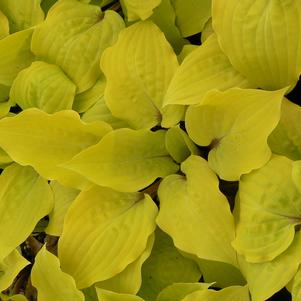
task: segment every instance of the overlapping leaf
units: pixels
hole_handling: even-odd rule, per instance
[[[51,210],[53,206],[53,197],[52,192],[46,180],[42,178],[30,167],[23,167],[16,164],[12,164],[4,170],[0,177],[0,242],[0,263],[18,246],[29,236],[40,219],[48,214]]]
[[[183,36],[186,37],[191,36],[202,31],[206,22],[207,22],[211,15],[211,4],[212,0],[201,0],[203,1],[195,0],[172,0],[175,9],[176,15],[176,23],[180,30]]]
[[[58,180],[64,184],[76,187],[82,187],[86,181],[77,175],[59,166],[59,164],[71,159],[74,155],[86,148],[98,142],[105,134],[111,130],[110,126],[105,123],[97,123],[86,124],[81,121],[78,114],[72,111],[62,111],[51,115],[37,109],[27,109],[14,117],[10,117],[0,120],[0,145],[9,155],[13,160],[23,165],[31,165],[45,178]]]
[[[153,12],[153,9],[159,5],[161,1],[162,0],[146,0],[142,1],[138,0],[123,0],[121,1],[124,7],[127,18],[130,21],[134,21],[139,19],[144,20],[151,16]]]
[[[278,89],[289,86],[293,87],[296,83],[301,72],[301,49],[300,45],[301,41],[301,3],[299,0],[281,1],[258,0],[213,0],[213,9],[212,13],[213,27],[218,36],[221,47],[235,68],[247,77],[252,83],[261,88],[272,90]]]
[[[208,159],[210,167],[216,172],[221,179],[232,181],[238,180],[240,176],[264,165],[269,159],[271,155],[271,151],[267,143],[267,138],[276,126],[280,118],[281,102],[285,90],[280,90],[271,92],[262,90],[233,88],[224,92],[212,91],[207,94],[200,105],[196,106],[190,106],[187,111],[185,120],[187,132],[192,140],[197,144],[203,146],[208,146],[211,148]]]
[[[152,250],[155,238],[154,233],[149,237],[146,248],[143,252],[138,259],[128,265],[123,271],[112,278],[98,283],[95,285],[99,288],[105,289],[111,291],[124,294],[137,294],[140,288],[142,281],[141,269],[142,265],[145,261],[150,255]]]
[[[1,263],[0,261],[0,291],[2,291],[8,288],[13,282],[15,278],[22,269],[29,264],[31,263],[25,259],[17,250],[13,250]]]
[[[35,259],[35,262],[33,266],[31,275],[32,283],[36,288],[38,293],[38,300],[49,301],[85,301],[83,293],[79,291],[76,287],[74,279],[69,275],[63,272],[60,268],[60,263],[57,257],[48,251],[45,246],[39,251]]]
[[[48,113],[54,113],[63,110],[71,109],[75,95],[76,87],[58,66],[39,61],[33,62],[31,66],[20,71],[13,83],[10,93],[10,100],[20,106],[23,110],[29,108],[36,107]]]
[[[142,254],[146,247],[149,236],[153,233],[155,226],[155,220],[157,213],[157,208],[149,196],[141,193],[123,193],[99,186],[93,186],[88,190],[82,191],[71,206],[66,216],[62,235],[59,241],[59,249],[58,249],[62,270],[73,276],[76,282],[78,288],[83,288],[88,287],[94,283],[112,278],[123,270],[131,263],[135,261]]]
[[[110,187],[119,191],[132,192],[140,190],[146,187],[160,177],[164,177],[177,171],[178,167],[169,155],[165,147],[165,131],[162,130],[154,132],[147,130],[118,129],[108,134],[96,145],[86,149],[77,155],[69,162],[63,165],[63,166],[84,176],[91,181],[98,185]]]
[[[273,153],[285,156],[293,160],[301,160],[301,131],[300,127],[301,111],[301,107],[293,103],[286,99],[283,99],[281,111],[281,117],[279,122],[277,126],[270,135],[268,139],[268,143]]]
[[[138,294],[145,300],[156,300],[157,295],[159,294],[161,290],[170,285],[177,282],[197,282],[201,277],[201,273],[196,263],[189,259],[182,256],[175,247],[171,238],[158,228],[155,233],[155,242],[151,256],[147,259],[142,268],[143,279],[141,288]]]
[[[97,292],[97,293],[99,300],[106,301],[144,301],[143,299],[138,296],[134,295],[126,294],[121,294],[113,292],[107,290],[99,289],[98,287]]]
[[[181,119],[185,109],[181,106],[168,106],[162,108],[163,99],[169,84],[178,66],[177,58],[160,29],[150,21],[145,21],[134,24],[122,31],[116,44],[105,51],[101,60],[101,67],[107,79],[107,83],[105,91],[105,99],[108,106],[113,115],[127,122],[131,126],[135,128],[146,128],[148,129],[160,124],[164,127],[168,127],[176,125]]]
[[[23,1],[15,0],[1,0],[0,5],[0,9],[7,17],[9,21],[10,32],[12,33],[30,28],[31,27],[42,22],[44,19],[44,12],[40,6],[41,0],[21,0]]]
[[[185,252],[193,254],[200,258],[225,262],[237,266],[235,253],[230,243],[234,238],[234,223],[226,197],[219,191],[218,184],[218,179],[210,168],[205,160],[200,157],[195,156],[191,156],[181,165],[181,169],[185,176],[179,175],[172,175],[164,179],[159,187],[160,211],[157,220],[158,226],[172,237],[176,247]]]
[[[301,223],[300,213],[301,207],[300,182],[297,187],[292,178],[293,161],[281,156],[273,156],[269,162],[262,168],[242,177],[239,188],[239,199],[236,203],[237,227],[236,231],[237,235],[233,244],[237,251],[245,257],[247,261],[256,263],[257,262],[271,261],[285,251],[292,244],[295,234],[295,227]]]
[[[58,65],[69,77],[77,86],[79,93],[89,89],[93,86],[100,75],[99,60],[104,49],[114,43],[120,30],[124,27],[123,19],[116,13],[112,11],[107,11],[103,14],[97,6],[86,4],[76,0],[63,0],[57,2],[50,10],[44,23],[37,27],[34,32],[32,40],[32,50],[37,56],[50,63]]]
[[[175,74],[171,82],[164,100],[164,104],[183,104],[181,105],[197,104],[201,102],[205,94],[213,89],[217,89],[223,91],[229,88],[235,87],[248,88],[252,87],[251,83],[241,74],[234,69],[228,59],[219,47],[217,40],[216,35],[212,34],[205,42],[194,51],[187,56]]]
[[[0,39],[1,39],[9,35],[9,23],[7,18],[4,13],[0,10]]]
[[[30,52],[30,46],[33,29],[29,29],[12,34],[0,40],[0,85],[10,86],[17,75],[22,69],[27,67],[31,64],[34,59],[34,55]]]

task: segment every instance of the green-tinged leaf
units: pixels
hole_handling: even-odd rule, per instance
[[[191,156],[181,165],[181,169],[185,176],[179,175],[172,175],[164,179],[160,185],[158,193],[160,201],[160,211],[157,219],[157,223],[162,230],[166,232],[172,237],[176,247],[187,253],[193,254],[203,259],[219,261],[231,264],[237,266],[236,255],[230,243],[234,238],[234,223],[227,199],[220,191],[218,187],[219,183],[217,177],[209,167],[207,162],[203,158],[196,156]]]
[[[213,27],[212,24],[212,18],[210,18],[206,23],[203,29],[201,36],[201,42],[203,43],[207,40],[210,35],[214,33]]]
[[[79,193],[79,190],[63,186],[55,180],[50,183],[54,196],[54,206],[53,210],[49,213],[49,222],[47,227],[45,230],[46,233],[53,236],[60,236],[63,230],[63,225],[65,216],[70,206],[76,197]]]
[[[199,48],[199,46],[198,45],[188,44],[183,46],[182,50],[178,56],[178,60],[181,65],[184,60],[190,53]]]
[[[3,291],[9,287],[13,282],[15,278],[22,269],[29,264],[31,263],[25,259],[17,250],[13,250],[8,256],[4,258],[2,262],[0,262],[0,291]]]
[[[212,10],[213,27],[218,36],[219,43],[233,65],[236,69],[247,77],[254,85],[267,90],[274,90],[289,86],[293,87],[296,83],[301,72],[301,2],[298,0],[280,1],[260,0],[245,0],[241,1],[233,0],[213,0],[213,12]]]
[[[55,179],[68,186],[81,187],[86,183],[86,180],[70,171],[58,166],[60,164],[70,159],[76,154],[88,147],[98,142],[105,134],[111,130],[110,126],[105,123],[97,123],[86,124],[81,121],[79,115],[73,111],[62,111],[51,115],[37,109],[28,109],[13,117],[5,118],[0,120],[0,145],[12,159],[22,165],[31,165],[44,177],[48,179]]]
[[[1,39],[9,35],[9,23],[7,18],[0,9],[0,39]]]
[[[8,296],[0,293],[0,297],[4,300],[2,301],[28,301],[28,299],[23,295],[19,294],[11,296]]]
[[[96,289],[94,285],[88,288],[83,289],[82,292],[83,292],[85,297],[85,301],[99,301],[98,298],[96,291]]]
[[[9,99],[9,95],[10,87],[5,85],[0,84],[0,103],[5,102]]]
[[[77,111],[77,112],[81,113],[85,112],[95,104],[103,98],[105,86],[106,84],[105,78],[102,74],[101,76],[93,86],[88,90],[82,93],[76,95],[73,105],[73,110]]]
[[[284,89],[276,91],[265,91],[261,90],[232,88],[224,92],[214,91],[209,92],[203,99],[202,103],[197,106],[191,106],[187,109],[186,118],[186,129],[191,139],[197,144],[203,146],[210,146],[211,149],[208,157],[209,165],[218,175],[221,179],[229,181],[237,181],[242,174],[248,173],[252,170],[262,167],[269,159],[271,155],[271,151],[267,143],[267,138],[276,126],[280,118],[281,104],[282,98],[285,91]]]
[[[169,152],[172,157],[176,162],[180,163],[184,161],[191,155],[198,155],[199,151],[195,144],[194,144],[186,133],[178,126],[169,129],[166,133],[165,143],[167,151]]]
[[[196,104],[200,103],[205,95],[211,90],[216,89],[223,91],[233,87],[249,88],[251,85],[245,77],[234,69],[225,55],[221,50],[218,44],[217,39],[215,34],[212,34],[204,43],[186,57],[177,71],[171,82],[164,100],[164,104]]]
[[[293,278],[291,290],[292,297],[292,301],[296,301],[300,300],[301,296],[301,268],[299,268],[299,269],[294,278]]]
[[[179,53],[184,45],[188,43],[185,39],[183,39],[179,30],[175,23],[176,17],[175,13],[174,8],[171,3],[171,0],[162,0],[159,6],[155,8],[153,13],[150,18],[161,30],[165,35],[166,38],[172,46],[175,52]]]
[[[3,168],[12,163],[13,163],[13,161],[5,151],[1,148],[0,149],[0,168]]]
[[[301,160],[301,130],[300,126],[301,114],[301,107],[293,103],[284,98],[282,104],[280,121],[269,137],[268,139],[268,143],[273,153],[285,156],[293,160]]]
[[[202,290],[194,292],[188,295],[184,298],[183,297],[182,301],[237,301],[250,301],[248,286],[231,286],[219,291],[209,290]]]
[[[155,300],[158,301],[180,301],[187,295],[196,291],[209,289],[208,288],[212,285],[211,284],[205,283],[174,283],[161,291],[158,296]]]
[[[60,267],[60,263],[58,258],[54,255],[46,250],[45,244],[35,258],[35,262],[33,266],[31,274],[31,278],[33,286],[37,289],[38,295],[38,300],[49,301],[85,301],[83,293],[79,291],[76,287],[74,279],[69,275],[63,272]]]
[[[0,102],[0,119],[8,115],[11,105],[11,102],[9,101],[5,101],[7,102]]]
[[[42,178],[30,167],[23,167],[16,164],[12,164],[4,170],[0,177],[0,242],[0,262],[6,257],[29,236],[40,219],[48,214],[51,210],[53,206],[53,197],[52,192],[46,180]]]
[[[42,22],[44,19],[44,12],[40,6],[41,0],[0,0],[0,9],[7,17],[9,21],[9,26],[11,34],[12,33],[23,30],[27,29]]]
[[[76,0],[63,0],[56,3],[49,11],[46,19],[44,23],[35,29],[32,39],[32,50],[37,56],[50,63],[58,65],[78,87],[77,93],[87,90],[93,86],[100,75],[99,60],[104,49],[114,43],[120,30],[124,27],[124,23],[121,17],[115,12],[111,11],[107,11],[103,14],[97,6],[82,3]]]
[[[41,4],[41,8],[42,8],[45,14],[47,14],[49,10],[57,1],[58,0],[42,0]]]
[[[23,110],[29,108],[36,107],[48,113],[55,113],[55,112],[72,108],[76,87],[63,72],[58,66],[46,63],[41,61],[33,62],[31,66],[21,71],[17,76],[12,85],[10,92],[10,100],[20,106]]]
[[[176,23],[180,30],[183,36],[186,37],[193,35],[202,31],[205,24],[211,16],[211,4],[212,0],[172,0],[175,9],[176,15]]]
[[[295,227],[301,224],[301,195],[292,178],[293,161],[281,156],[273,156],[265,166],[246,175],[241,178],[239,186],[238,198],[235,204],[236,222],[236,238],[233,245],[237,251],[245,257],[247,261],[256,263],[267,261],[271,261],[282,253],[292,244],[295,234]],[[301,183],[298,184],[300,190]]]
[[[162,103],[165,93],[172,78],[178,66],[177,58],[160,29],[150,21],[139,22],[127,28],[120,33],[117,43],[112,47],[108,48],[104,53],[101,60],[101,68],[106,76],[107,82],[105,90],[105,99],[108,107],[114,116],[128,122],[130,126],[138,129],[143,128],[149,129],[160,124],[164,127],[169,127],[178,123],[181,119],[185,108],[181,106],[168,106],[162,110]]]
[[[124,128],[128,128],[129,126],[126,122],[117,118],[113,116],[111,112],[106,105],[104,97],[100,99],[90,108],[82,115],[82,120],[87,123],[93,122],[96,121],[103,121],[111,125],[113,129]]]
[[[239,259],[240,266],[243,274],[245,275],[253,301],[259,301],[266,300],[284,287],[293,277],[296,273],[301,262],[300,254],[301,250],[301,233],[297,233],[291,245],[288,249],[273,260],[268,262],[258,263],[248,263],[242,258]]]
[[[123,271],[112,278],[101,282],[97,283],[97,287],[119,293],[128,294],[137,294],[140,288],[142,282],[141,269],[142,265],[145,261],[150,255],[153,247],[155,237],[154,233],[149,237],[146,248],[143,252],[138,259],[128,265]]]
[[[0,40],[0,84],[10,86],[17,75],[22,69],[27,67],[31,64],[34,59],[34,55],[31,53],[30,49],[31,37],[34,29],[29,29],[27,30],[21,31],[10,35]]]
[[[63,166],[84,176],[91,181],[98,185],[109,187],[120,191],[131,192],[137,191],[142,189],[154,182],[157,178],[164,177],[177,171],[178,167],[169,155],[165,147],[165,131],[162,130],[154,132],[147,130],[118,129],[108,134],[97,144],[83,151],[77,155],[69,162],[63,165]]]
[[[232,265],[223,262],[200,259],[197,260],[199,266],[203,276],[205,282],[210,283],[214,283],[214,286],[221,288],[224,288],[229,286],[240,285],[245,285],[246,281],[243,276],[239,269],[241,267],[236,267]]]
[[[139,20],[139,19],[144,20],[151,16],[153,12],[153,9],[159,5],[161,1],[162,0],[143,0],[145,1],[137,0],[122,0],[123,7],[124,9],[124,13],[126,14],[128,21],[132,21]]]
[[[121,294],[98,288],[96,288],[99,300],[104,301],[144,301],[143,299],[138,296],[134,295],[126,294]]]
[[[78,288],[90,287],[93,283],[109,279],[113,277],[122,271],[131,263],[138,259],[145,249],[149,237],[153,232],[155,228],[155,219],[157,214],[157,210],[156,206],[149,196],[141,193],[123,193],[99,186],[94,185],[89,189],[80,193],[69,209],[66,216],[62,235],[59,241],[59,247],[58,251],[62,269],[66,272],[74,277]]]
[[[201,277],[201,273],[196,263],[182,256],[175,247],[171,238],[158,228],[155,233],[155,243],[150,257],[146,261],[142,267],[142,285],[138,294],[144,299],[148,301],[155,300],[160,291],[169,285],[178,282],[197,282]]]

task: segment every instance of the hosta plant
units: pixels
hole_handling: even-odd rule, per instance
[[[301,300],[301,110],[299,77],[301,73],[301,1],[295,0],[0,0],[0,301],[230,301]]]

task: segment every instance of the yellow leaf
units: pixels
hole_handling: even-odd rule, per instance
[[[31,278],[33,286],[37,289],[38,295],[38,300],[49,301],[84,301],[85,299],[83,293],[76,288],[75,282],[73,278],[69,275],[63,272],[60,268],[60,263],[57,257],[48,251],[45,246],[40,250],[35,258],[35,262],[33,266],[31,274]]]
[[[3,13],[0,9],[0,39],[1,39],[9,35],[9,25],[7,17]]]
[[[165,131],[162,130],[154,132],[147,130],[118,129],[109,133],[96,145],[88,148],[77,155],[70,161],[63,165],[63,166],[84,176],[91,181],[98,185],[109,187],[120,191],[133,192],[143,189],[152,183],[158,178],[163,177],[177,171],[178,167],[169,155],[165,147]]]
[[[122,294],[116,293],[110,291],[97,288],[97,293],[99,300],[104,301],[144,301],[143,299],[135,295],[126,294]]]
[[[155,220],[157,213],[157,207],[148,195],[144,195],[141,193],[123,193],[96,185],[85,191],[82,191],[70,207],[66,216],[62,235],[59,241],[58,252],[63,271],[73,276],[79,289],[91,286],[93,283],[109,279],[113,277],[122,271],[131,263],[138,259],[146,248],[148,239],[155,229]]]
[[[4,170],[0,177],[0,242],[0,263],[6,257],[29,236],[40,219],[47,215],[52,210],[53,204],[53,194],[46,180],[42,178],[30,167],[23,167],[16,164],[12,164]]]

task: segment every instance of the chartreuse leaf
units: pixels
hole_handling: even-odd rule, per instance
[[[206,22],[207,22],[211,15],[211,4],[212,0],[172,0],[175,9],[176,15],[176,23],[180,30],[183,36],[186,37],[193,35],[202,31]]]
[[[201,102],[205,94],[213,89],[217,89],[223,91],[233,87],[249,88],[251,85],[249,81],[241,74],[234,69],[226,56],[221,50],[218,44],[216,35],[212,34],[204,43],[186,57],[180,66],[172,80],[166,94],[164,101],[165,104],[197,104]]]
[[[90,89],[86,91],[76,95],[74,101],[73,106],[73,110],[78,111],[76,112],[82,113],[86,111],[90,108],[96,103],[100,100],[101,100],[104,94],[104,91],[106,83],[104,76],[105,75],[101,75],[99,79],[96,82]]]
[[[210,35],[214,33],[214,32],[212,24],[212,18],[210,18],[206,23],[203,29],[201,36],[201,40],[202,44],[207,40]]]
[[[301,72],[301,3],[299,0],[281,1],[275,1],[265,0],[261,1],[247,0],[240,1],[232,0],[213,0],[213,27],[218,36],[221,47],[228,57],[235,69],[243,74],[256,86],[269,90],[274,90],[289,86],[293,87],[297,81]]]
[[[300,183],[294,183],[292,176],[293,162],[285,157],[277,156],[273,156],[265,166],[246,175],[241,178],[239,188],[239,197],[236,203],[236,221],[236,238],[233,245],[237,251],[245,257],[247,261],[256,263],[258,262],[271,261],[285,251],[292,244],[295,234],[295,227],[301,224],[300,209],[301,211],[301,196],[299,191],[300,187]]]
[[[182,301],[235,301],[250,301],[248,286],[231,286],[219,291],[209,290],[202,290],[194,292],[188,295],[184,298],[183,297]]]
[[[211,284],[205,283],[174,283],[164,289],[160,292],[158,296],[155,300],[158,301],[180,301],[187,295],[196,291],[209,289],[208,288],[212,285]]]
[[[5,85],[0,84],[0,102],[6,102],[8,100],[9,96],[10,87]]]
[[[169,129],[166,133],[166,137],[165,141],[166,147],[167,150],[176,162],[180,163],[186,160],[191,154],[195,155],[199,155],[199,151],[195,144],[194,144],[186,133],[178,126]]]
[[[224,92],[214,91],[208,92],[199,106],[190,106],[187,110],[185,122],[187,131],[191,139],[197,144],[203,146],[210,146],[211,149],[208,157],[209,165],[218,175],[221,179],[229,181],[237,181],[243,173],[245,174],[264,165],[269,159],[271,155],[271,151],[267,144],[267,139],[270,134],[277,125],[280,117],[281,103],[285,90],[271,91],[265,91],[261,90],[232,88]]]
[[[0,167],[3,168],[7,166],[8,165],[13,162],[13,161],[5,151],[1,148],[0,149]]]
[[[132,21],[139,20],[139,19],[144,20],[151,16],[153,12],[153,9],[159,5],[161,1],[162,0],[146,0],[142,1],[138,0],[122,0],[123,7],[125,11],[128,21]]]
[[[29,264],[31,263],[25,259],[17,250],[13,250],[8,256],[4,258],[2,262],[0,262],[0,291],[3,291],[9,287],[13,282],[15,278],[23,268]]]
[[[259,263],[248,263],[240,256],[239,261],[240,267],[247,280],[250,292],[252,297],[252,301],[259,301],[266,300],[269,298],[285,286],[292,278],[296,273],[301,260],[299,255],[301,251],[301,233],[298,232],[289,248],[284,252],[271,261]]]
[[[130,126],[138,129],[143,128],[149,129],[160,124],[164,127],[169,127],[175,125],[181,120],[184,110],[183,106],[168,106],[162,110],[162,103],[165,93],[172,78],[178,66],[177,58],[171,47],[167,41],[164,35],[157,26],[150,21],[139,22],[127,28],[120,33],[117,43],[105,51],[101,59],[101,68],[106,76],[107,82],[105,90],[105,98],[107,105],[114,116],[128,122]]]
[[[69,209],[66,216],[62,235],[59,241],[58,253],[63,271],[73,276],[76,282],[78,288],[90,287],[93,283],[109,279],[113,277],[122,271],[131,263],[138,259],[146,248],[148,239],[155,229],[155,220],[157,213],[157,207],[149,196],[141,193],[123,193],[107,188],[95,185],[89,189],[80,193]]]
[[[299,268],[299,269],[294,278],[293,278],[291,290],[292,297],[292,301],[296,301],[300,300],[301,296],[301,268]]]
[[[23,110],[28,108],[35,107],[40,109],[48,113],[55,113],[55,112],[67,109],[71,109],[75,95],[76,87],[58,66],[50,64],[40,61],[36,61],[29,67],[19,72],[19,73],[14,81],[10,91],[10,100],[20,106]]]
[[[197,282],[201,277],[201,273],[196,263],[193,261],[182,256],[175,247],[171,238],[158,228],[155,233],[155,243],[151,255],[142,266],[142,285],[138,294],[145,300],[155,300],[160,291],[169,285],[178,282]]]
[[[98,185],[110,187],[119,191],[132,192],[143,189],[155,181],[156,178],[163,177],[176,172],[178,170],[178,166],[169,155],[165,147],[165,131],[162,130],[154,132],[146,130],[117,129],[108,134],[96,145],[88,148],[72,158],[72,160],[63,165],[63,166],[84,176],[91,181]]]
[[[285,156],[293,160],[301,160],[301,131],[300,126],[301,110],[300,106],[297,105],[284,98],[282,104],[280,121],[269,137],[268,139],[268,143],[273,153]]]
[[[4,13],[0,10],[0,39],[1,39],[9,35],[9,23],[7,18]]]
[[[162,230],[166,232],[172,237],[176,247],[183,251],[197,256],[202,259],[219,261],[231,264],[237,267],[236,255],[230,243],[234,238],[234,223],[227,199],[219,190],[218,185],[219,185],[218,178],[209,167],[207,162],[200,157],[191,155],[180,167],[185,176],[179,175],[172,175],[164,179],[160,185],[158,192],[160,203],[160,211],[157,219],[157,223]]]
[[[7,17],[9,21],[10,32],[12,33],[26,29],[27,29],[37,24],[41,23],[44,19],[44,12],[40,6],[41,0],[22,0],[21,2],[18,0],[1,0],[0,5],[0,9]]]
[[[149,238],[147,244],[146,248],[143,252],[138,259],[128,265],[122,272],[107,280],[96,283],[96,287],[112,291],[119,293],[130,294],[137,294],[140,288],[142,280],[141,269],[142,265],[145,261],[150,255],[153,247],[155,237],[153,233]]]
[[[51,115],[37,109],[28,109],[13,117],[5,118],[0,120],[0,145],[8,154],[13,160],[23,165],[31,165],[44,177],[48,179],[55,179],[66,185],[80,187],[87,182],[82,178],[58,165],[70,159],[82,150],[98,142],[111,128],[107,123],[97,123],[86,124],[81,121],[79,115],[73,111],[62,111]]]
[[[124,23],[121,17],[116,13],[112,11],[107,11],[103,14],[97,6],[86,4],[76,0],[63,0],[56,3],[49,11],[46,19],[44,23],[36,27],[32,38],[32,50],[37,56],[50,63],[58,65],[78,87],[77,93],[80,93],[92,87],[100,75],[99,60],[104,49],[114,43],[120,30],[124,27]]]
[[[92,286],[91,286],[87,288],[81,290],[84,294],[85,297],[85,301],[99,301],[98,298],[96,291],[96,289],[94,285]]]
[[[96,288],[99,300],[104,301],[144,301],[143,299],[138,296],[134,295],[126,294],[121,294],[98,288]]]
[[[60,263],[58,258],[54,255],[48,251],[44,245],[42,249],[38,253],[35,258],[35,262],[32,269],[31,276],[32,283],[34,287],[36,287],[38,294],[38,300],[49,301],[85,301],[83,293],[79,291],[76,287],[74,279],[69,275],[63,272],[60,267]]]
[[[185,39],[183,39],[179,30],[175,23],[176,17],[174,9],[172,5],[171,0],[161,0],[160,5],[154,9],[152,16],[150,18],[161,30],[165,34],[166,38],[172,46],[175,52],[179,53],[184,45],[188,43]]]
[[[128,128],[129,126],[126,122],[117,118],[113,116],[111,112],[106,105],[104,97],[103,97],[97,101],[94,105],[85,112],[82,115],[82,120],[87,123],[93,122],[96,121],[103,121],[111,125],[114,129],[123,128]]]
[[[193,51],[199,48],[199,46],[198,45],[188,44],[183,46],[182,50],[178,56],[178,60],[180,64],[181,64],[188,55]]]
[[[72,203],[79,193],[79,190],[63,186],[59,182],[55,181],[51,181],[50,186],[52,189],[54,197],[54,206],[53,210],[49,213],[49,222],[45,231],[48,234],[54,236],[60,236],[62,232],[63,228],[64,218],[68,209]]]
[[[229,286],[238,285],[245,285],[246,281],[244,277],[239,269],[241,267],[236,267],[230,264],[218,261],[207,260],[201,259],[195,259],[199,266],[202,273],[203,278],[205,282],[210,283],[215,283],[216,287],[224,288]]]
[[[0,84],[7,86],[10,86],[17,75],[22,69],[27,67],[31,64],[34,59],[34,55],[31,53],[30,49],[31,37],[33,32],[33,28],[27,30],[21,31],[10,35],[0,40]]]
[[[0,293],[0,297],[4,300],[2,301],[28,301],[28,300],[25,296],[20,294],[11,296],[8,296]]]
[[[51,210],[53,206],[53,197],[52,192],[46,180],[42,178],[30,167],[23,167],[16,164],[12,164],[4,170],[0,177],[0,242],[0,263],[19,245],[29,236],[40,219],[48,214]]]

